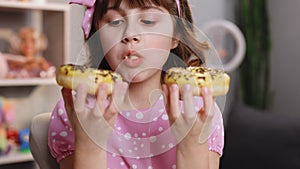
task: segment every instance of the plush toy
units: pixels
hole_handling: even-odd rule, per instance
[[[4,154],[8,154],[11,148],[11,145],[10,147],[6,138],[6,132],[5,128],[4,128],[0,126],[0,156]]]
[[[12,105],[11,102],[10,102],[4,98],[0,97],[0,155],[3,154],[7,154],[11,150],[11,146],[8,141],[7,136],[7,125],[13,121],[14,119],[14,115],[15,113]]]
[[[29,141],[29,136],[30,132],[29,129],[24,129],[20,131],[19,134],[20,149],[19,150],[24,153],[28,153],[30,152]]]
[[[0,98],[0,124],[8,124],[12,123],[15,118],[15,110],[12,104],[8,99],[1,97]]]

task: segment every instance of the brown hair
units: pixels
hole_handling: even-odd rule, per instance
[[[137,8],[143,6],[152,6],[150,5],[160,6],[166,9],[172,16],[175,28],[175,38],[179,39],[179,43],[176,48],[171,50],[170,53],[178,57],[182,60],[181,64],[172,59],[174,56],[170,56],[165,67],[165,70],[173,66],[198,66],[204,63],[204,56],[203,51],[208,48],[208,44],[205,42],[200,42],[195,38],[193,20],[190,7],[187,0],[180,0],[180,14],[178,13],[178,9],[175,0],[117,0],[113,0],[114,8],[118,8],[122,1],[124,1],[128,4],[130,8]],[[102,19],[106,12],[110,1],[108,0],[97,0],[95,4],[95,9],[92,26],[89,36],[90,37],[99,29],[98,25],[98,21]],[[101,63],[98,68],[111,69],[102,55],[103,59]],[[187,65],[182,65],[182,61],[186,64]],[[97,54],[98,60],[99,58],[99,54]],[[198,57],[191,57],[196,56]]]

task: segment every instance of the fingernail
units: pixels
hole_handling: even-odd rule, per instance
[[[190,84],[186,84],[184,87],[185,92],[186,91],[189,91],[191,87]]]
[[[203,94],[207,94],[208,92],[208,88],[204,87],[203,89],[202,87],[202,92]]]
[[[99,86],[99,88],[103,90],[107,88],[107,84],[105,83],[101,83]]]
[[[173,91],[177,91],[178,90],[178,86],[176,84],[172,84],[171,87],[172,92]]]
[[[78,89],[82,90],[86,90],[87,88],[87,84],[83,83],[79,85],[78,88]]]

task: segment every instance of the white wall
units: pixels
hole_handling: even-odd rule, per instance
[[[189,0],[192,10],[195,23],[196,26],[201,29],[202,26],[209,22],[213,20],[225,19],[234,22],[235,18],[235,0]],[[229,72],[231,79],[230,89],[229,93],[225,96],[219,97],[217,97],[217,102],[223,114],[223,117],[225,125],[226,125],[228,117],[233,105],[237,102],[236,98],[237,92],[238,86],[237,88],[238,82],[238,73],[239,72],[235,71],[233,72]]]
[[[74,4],[70,4],[71,8],[71,12],[70,17],[71,17],[70,28],[71,28],[70,33],[70,39],[71,43],[70,46],[70,50],[71,62],[75,63],[76,61],[76,59],[80,52],[83,48],[84,42],[84,36],[81,28],[81,24],[83,19],[84,11],[85,7],[82,5]],[[47,0],[48,2],[61,3],[69,4],[69,1],[71,0]]]
[[[84,7],[80,5],[75,4],[71,4],[71,36],[72,34],[71,39],[72,45],[70,53],[72,57],[72,62],[76,63],[76,61],[78,57],[80,52],[83,48],[84,42],[84,37],[83,32],[81,28],[84,12]]]
[[[206,22],[207,22],[214,19],[227,19],[231,21],[235,20],[234,19],[234,8],[235,0],[189,0],[192,10],[194,17],[195,25],[200,26]]]
[[[299,68],[300,64],[300,17],[300,9],[299,11],[300,4],[300,0],[269,0],[270,20],[272,36],[271,68],[271,85],[275,95],[273,104],[272,111],[277,113],[290,114],[294,115],[299,114],[300,102],[300,72]]]

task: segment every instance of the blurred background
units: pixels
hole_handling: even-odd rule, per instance
[[[225,65],[235,59],[236,50],[243,45],[243,39],[245,43],[244,52],[240,52],[240,60],[236,61],[234,66],[227,69],[231,77],[230,91],[226,98],[218,100],[222,109],[225,127],[225,146],[221,161],[220,169],[300,169],[300,100],[300,82],[298,66],[300,62],[299,52],[300,36],[300,24],[299,20],[300,12],[300,0],[190,0],[196,26],[202,31],[211,23],[225,21],[229,22],[235,31],[228,31],[224,28],[225,34],[218,31],[209,32],[217,39],[211,39],[217,50],[222,56],[221,60]],[[31,26],[46,35],[48,42],[48,46],[42,54],[52,65],[57,66],[66,62],[77,62],[70,56],[77,56],[81,51],[83,43],[83,34],[80,26],[83,15],[83,8],[76,5],[68,5],[66,0],[53,0],[49,1],[39,0],[26,1],[0,0],[0,29],[16,31],[25,26]],[[32,117],[39,113],[51,111],[60,96],[59,89],[55,84],[55,79],[46,77],[37,81],[30,78],[22,79],[0,79],[0,98],[4,98],[12,107],[13,120],[8,122],[12,130],[11,135],[20,133],[23,129],[29,128]],[[0,168],[6,169],[11,168],[37,168],[30,153],[20,153],[9,155],[2,153],[0,157]],[[5,40],[11,34],[1,31],[5,36],[0,37],[0,54],[7,52]],[[242,35],[241,41],[236,41],[235,36],[239,36],[239,30]],[[32,106],[33,102],[40,106]],[[223,29],[223,23],[219,31]]]
[[[196,23],[200,27],[214,20],[225,19],[233,22],[241,29],[246,40],[246,52],[242,64],[235,70],[230,72],[233,80],[231,86],[230,94],[227,96],[225,110],[223,114],[225,122],[225,144],[224,153],[221,159],[221,169],[296,169],[300,168],[300,113],[299,109],[300,85],[298,65],[300,60],[299,54],[300,32],[300,22],[298,22],[300,2],[299,0],[265,0],[258,1],[252,0],[192,0],[194,14]],[[256,76],[252,77],[251,74],[254,65]],[[254,43],[257,34],[261,34]],[[252,82],[256,78],[258,83]],[[264,99],[260,98],[264,95]]]

